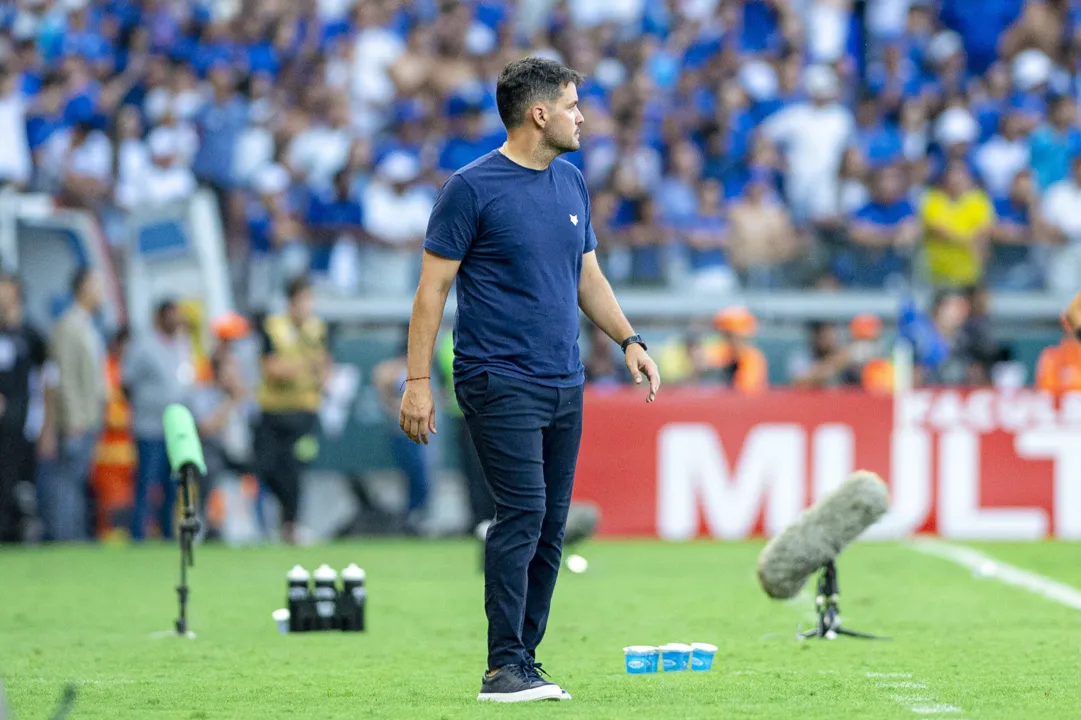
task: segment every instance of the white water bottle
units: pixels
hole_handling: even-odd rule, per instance
[[[337,619],[336,614],[338,601],[337,578],[337,572],[327,564],[323,564],[313,572],[314,586],[313,592],[315,608],[315,630],[326,630],[337,629]]]
[[[365,616],[366,590],[365,585],[366,575],[365,571],[354,563],[342,570],[341,575],[343,587],[340,603],[341,610],[339,614],[341,621],[341,629],[345,631],[365,631]]]

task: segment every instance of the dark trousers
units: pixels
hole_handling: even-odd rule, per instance
[[[13,418],[11,422],[4,423],[5,417],[0,423],[0,543],[15,543],[23,540],[26,522],[30,519],[30,514],[24,498],[20,496],[19,485],[25,482],[32,488],[34,481],[33,469],[35,449],[33,444],[26,439],[20,418]]]
[[[304,454],[305,449],[299,445],[299,440],[315,433],[317,421],[317,414],[306,412],[285,412],[281,413],[262,413],[254,438],[255,468],[260,481],[275,495],[281,506],[283,523],[295,523],[298,515],[301,475],[311,458]]]
[[[483,374],[457,384],[455,390],[495,503],[495,518],[488,530],[485,552],[485,609],[488,622],[488,669],[494,669],[513,664],[528,664],[534,660],[537,647],[543,638],[561,560],[562,547],[582,429],[583,387],[555,388],[494,374]]]
[[[136,541],[144,539],[146,534],[146,525],[151,508],[151,503],[155,504],[154,515],[161,531],[161,537],[167,540],[173,538],[174,520],[174,510],[177,490],[175,481],[171,476],[171,468],[169,464],[166,444],[163,438],[145,438],[136,438],[137,457],[136,480],[134,496],[134,504],[131,528],[131,538]],[[160,487],[160,497],[151,498],[151,493],[156,494]]]

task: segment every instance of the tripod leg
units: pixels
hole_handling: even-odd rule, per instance
[[[884,640],[890,640],[890,637],[881,636],[865,633],[859,631],[847,629],[842,627],[838,627],[835,630],[836,634],[867,639]]]

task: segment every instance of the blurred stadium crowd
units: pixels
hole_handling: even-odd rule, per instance
[[[1081,176],[1076,73],[1081,52],[1080,7],[1066,0],[984,0],[976,13],[968,0],[536,0],[379,0],[257,1],[21,0],[0,10],[4,147],[0,155],[0,178],[98,210],[108,228],[124,210],[182,198],[203,183],[220,198],[232,260],[249,268],[257,303],[293,273],[310,272],[345,292],[408,293],[417,271],[418,248],[436,191],[450,173],[502,143],[494,99],[495,76],[507,61],[527,53],[557,58],[587,75],[579,94],[587,121],[582,150],[570,156],[590,184],[606,269],[616,284],[697,288],[886,287],[920,280],[938,286],[1028,290],[1072,285],[1079,274]]]
[[[428,0],[17,0],[0,8],[0,182],[94,212],[120,257],[126,213],[186,199],[200,187],[212,189],[220,208],[229,261],[245,313],[263,313],[280,304],[290,281],[306,277],[320,290],[348,296],[409,296],[415,287],[425,226],[438,189],[452,172],[500,145],[505,137],[495,108],[495,79],[506,62],[527,54],[555,58],[586,74],[579,93],[586,122],[581,150],[566,157],[581,169],[590,187],[602,263],[615,286],[691,293],[739,290],[933,288],[939,295],[928,314],[906,309],[897,328],[913,342],[922,383],[985,384],[1005,356],[990,334],[985,291],[1074,291],[1081,276],[1081,4],[1064,0]],[[766,387],[766,358],[754,347],[755,317],[737,308],[657,352],[666,381],[728,384],[749,393]],[[809,387],[853,385],[884,392],[892,383],[880,318],[860,315],[847,329],[816,322],[786,370],[792,383]],[[184,344],[190,384],[206,390],[205,412],[229,405],[213,426],[244,456],[253,382],[221,348],[251,331],[243,317],[218,318],[209,349],[162,305],[155,329]],[[132,433],[122,385],[127,334],[93,342],[109,381],[88,390],[102,405],[90,424],[105,432],[67,450],[85,471],[111,430]],[[71,330],[48,328],[32,343],[42,387],[75,383],[78,363],[43,371]],[[590,382],[626,382],[619,358],[586,334]],[[1065,340],[1040,376],[1047,387],[1059,387],[1062,364],[1081,386],[1081,354]],[[391,417],[397,368],[392,358],[377,376]],[[21,316],[8,309],[0,328],[12,338]],[[413,483],[410,504],[421,505],[427,496],[422,478]],[[398,448],[400,465],[419,467],[411,449]],[[140,537],[149,511],[140,505],[133,528]],[[57,437],[45,437],[44,457],[54,455]],[[74,299],[85,289],[82,275],[72,285]]]

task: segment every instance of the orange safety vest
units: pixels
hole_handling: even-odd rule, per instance
[[[875,358],[868,361],[864,366],[861,373],[861,384],[864,390],[873,394],[890,394],[893,389],[894,376],[892,363],[888,360],[881,358]]]
[[[105,411],[104,429],[96,451],[92,477],[98,507],[97,524],[99,535],[106,536],[118,531],[127,532],[127,523],[121,519],[133,503],[133,480],[136,461],[135,447],[131,431],[131,410],[121,388],[121,361],[116,354],[108,356],[106,370],[109,396]]]
[[[1036,384],[1039,389],[1055,393],[1071,391],[1081,391],[1081,343],[1071,338],[1067,338],[1058,345],[1045,348],[1039,356],[1036,375]]]
[[[751,394],[761,392],[768,388],[768,367],[766,357],[759,349],[752,346],[744,346],[739,350],[738,365],[732,380],[732,386],[740,392]],[[733,358],[733,349],[730,344],[723,342],[710,343],[705,349],[707,366],[713,369],[725,368],[732,364]]]

